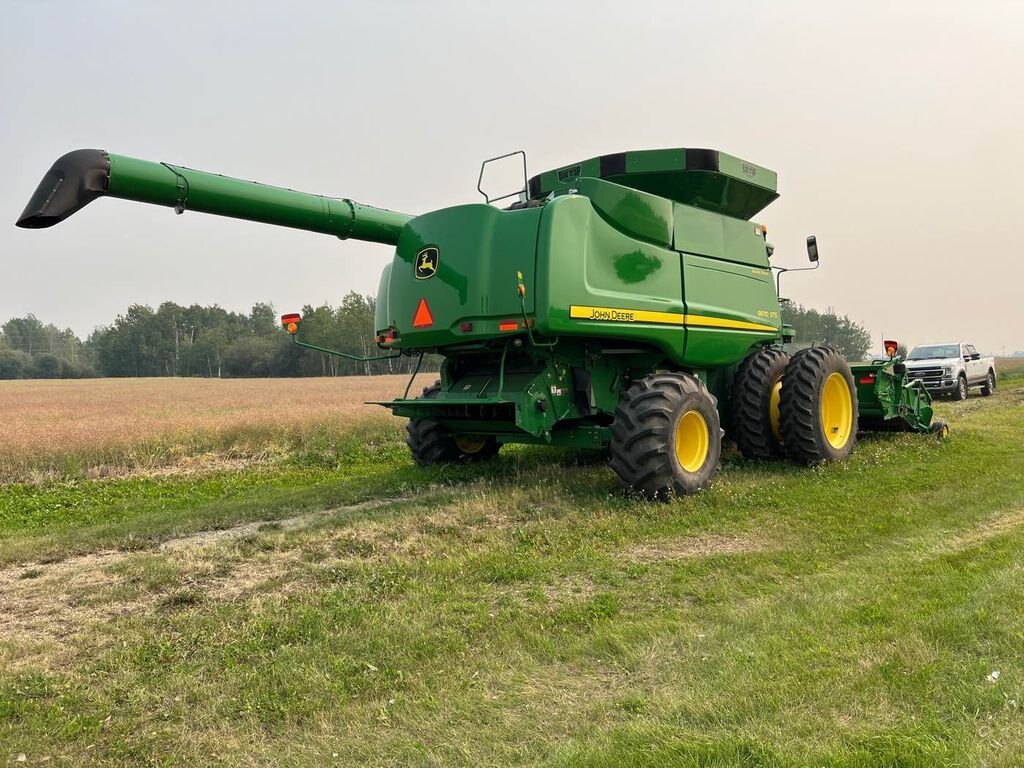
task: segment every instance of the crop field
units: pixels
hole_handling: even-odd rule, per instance
[[[1024,378],[1024,357],[1011,358],[1010,356],[1003,358],[996,358],[996,366],[999,378],[1003,379]]]
[[[615,766],[1021,766],[1024,762],[1024,370],[1000,360],[1003,375],[996,395],[937,405],[953,431],[948,441],[908,434],[864,435],[850,462],[814,468],[745,461],[729,450],[711,491],[657,505],[622,495],[601,457],[579,451],[506,446],[494,462],[419,470],[407,456],[402,423],[362,401],[402,393],[405,378],[250,381],[164,380],[0,383],[0,764],[125,766],[490,765]]]
[[[235,465],[269,459],[311,447],[319,439],[339,434],[358,424],[388,419],[389,413],[364,401],[401,396],[408,379],[407,375],[301,379],[109,379],[0,382],[0,424],[4,424],[4,439],[0,447],[0,482],[70,475],[97,477],[187,466],[200,468],[226,462]],[[434,380],[435,376],[425,372],[417,379],[422,387]]]

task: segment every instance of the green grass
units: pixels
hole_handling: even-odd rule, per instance
[[[1024,379],[1024,358],[1011,358],[1007,357],[996,359],[997,377],[998,382],[1003,383],[1017,381]]]
[[[954,431],[947,443],[916,435],[867,436],[848,463],[812,469],[727,459],[713,491],[667,504],[648,504],[617,494],[609,471],[583,453],[514,448],[487,465],[428,471],[410,466],[397,428],[388,439],[296,459],[291,465],[199,478],[132,479],[6,488],[0,507],[0,560],[8,564],[1,609],[24,609],[28,629],[0,631],[0,758],[109,765],[265,765],[846,766],[1019,765],[1024,763],[1024,560],[1024,454],[1020,450],[1024,389],[1006,385],[993,397],[938,405]],[[257,520],[271,523],[201,547],[159,548],[161,539]],[[297,529],[287,518],[331,508]]]

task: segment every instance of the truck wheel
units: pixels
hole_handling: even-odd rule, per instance
[[[857,395],[850,367],[842,354],[830,347],[815,347],[799,351],[793,356],[785,372],[780,395],[780,416],[784,447],[790,459],[807,464],[841,460],[849,457],[856,440],[858,412]]]
[[[966,376],[960,373],[957,383],[957,388],[955,391],[953,396],[955,400],[964,401],[968,399],[968,386]]]
[[[619,477],[624,487],[634,490],[649,498],[665,499],[702,490],[710,485],[719,465],[722,433],[715,399],[698,378],[684,373],[657,373],[635,381],[622,396],[611,427],[610,465]]]
[[[779,409],[782,376],[789,361],[789,355],[780,349],[762,348],[748,355],[740,365],[734,383],[732,397],[732,423],[731,432],[742,454],[748,459],[769,459],[783,454]]]
[[[989,370],[986,376],[985,384],[981,387],[981,394],[984,396],[991,396],[994,392],[996,388],[996,380],[993,371]]]
[[[479,460],[496,455],[500,447],[493,436],[453,435],[444,427],[436,422],[426,419],[411,419],[407,425],[407,442],[415,462],[421,466],[450,463],[462,460]],[[420,398],[436,398],[441,389],[440,380],[424,389]]]

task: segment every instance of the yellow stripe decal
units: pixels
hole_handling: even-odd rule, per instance
[[[684,314],[676,313],[618,308],[581,306],[571,305],[570,310],[570,317],[577,319],[620,322],[638,322],[680,325],[684,324]]]
[[[619,308],[570,305],[570,317],[575,319],[631,323],[635,322],[674,325],[686,325],[743,330],[777,332],[777,327],[744,321],[697,315],[686,315],[679,313]]]
[[[776,332],[779,330],[774,326],[737,320],[732,320],[707,316],[691,315],[685,315],[685,324],[690,325],[727,328],[729,329]]]

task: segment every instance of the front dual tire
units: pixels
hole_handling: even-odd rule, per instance
[[[765,460],[784,456],[781,429],[780,407],[782,378],[791,359],[786,352],[775,348],[761,348],[749,354],[739,366],[733,385],[730,435],[745,458]]]
[[[849,364],[841,353],[830,347],[814,347],[796,352],[787,367],[782,382],[779,405],[781,430],[785,452],[789,458],[800,463],[815,464],[825,461],[841,461],[849,456],[856,442],[858,409],[857,392]]]
[[[733,389],[731,435],[740,451],[748,459],[770,459],[784,456],[803,464],[843,460],[851,453],[856,440],[858,406],[855,386],[849,365],[842,354],[830,347],[814,347],[797,352],[792,358],[779,349],[764,348],[751,353],[739,366]]]

